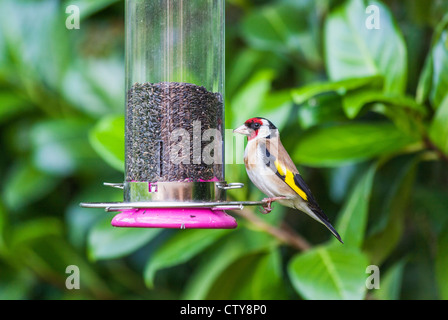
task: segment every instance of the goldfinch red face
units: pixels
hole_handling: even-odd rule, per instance
[[[265,138],[270,136],[273,130],[277,130],[277,128],[268,120],[264,118],[256,117],[247,120],[244,124],[233,131],[234,133],[238,133],[247,136],[249,141],[260,138]]]

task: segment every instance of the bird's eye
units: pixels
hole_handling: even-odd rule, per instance
[[[260,128],[260,124],[258,123],[254,123],[253,128],[255,129],[259,129]]]

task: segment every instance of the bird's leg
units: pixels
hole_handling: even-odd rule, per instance
[[[267,207],[260,210],[261,213],[266,214],[270,213],[272,210],[271,206],[272,202],[279,200],[283,200],[288,198],[283,196],[281,197],[276,197],[266,198],[262,200],[262,201],[267,203]]]

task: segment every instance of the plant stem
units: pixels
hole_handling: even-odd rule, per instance
[[[428,149],[433,151],[437,154],[440,159],[447,163],[448,163],[448,156],[433,143],[428,136],[425,136],[423,139],[425,145]]]
[[[245,219],[255,226],[261,230],[266,232],[272,235],[282,243],[286,244],[300,251],[305,251],[310,249],[311,245],[303,237],[288,226],[284,222],[280,228],[272,225],[265,222],[254,214],[253,211],[243,208],[242,210],[238,210],[232,211],[239,216]]]

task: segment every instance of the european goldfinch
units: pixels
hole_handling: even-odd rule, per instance
[[[299,173],[295,165],[280,141],[279,131],[268,119],[258,117],[247,120],[244,124],[232,132],[247,136],[248,142],[245,151],[244,158],[247,174],[256,187],[269,197],[263,200],[269,204],[263,213],[269,213],[271,210],[271,203],[277,201],[282,205],[300,210],[326,226],[337,239],[342,243],[341,237],[330,223],[329,220],[320,207],[308,187]]]

